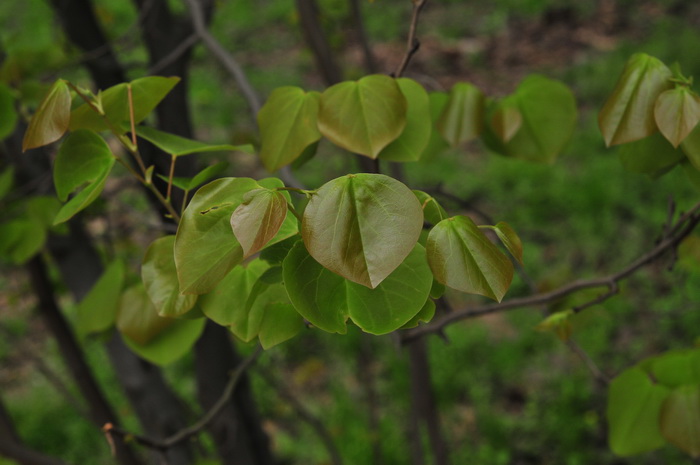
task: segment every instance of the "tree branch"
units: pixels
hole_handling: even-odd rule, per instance
[[[397,78],[402,76],[411,60],[420,47],[420,43],[417,38],[417,29],[418,19],[421,11],[427,2],[427,0],[413,0],[413,8],[411,22],[408,35],[406,51],[402,60],[393,75],[393,76]]]
[[[192,425],[177,432],[164,440],[160,440],[146,436],[135,434],[115,426],[110,423],[106,423],[103,428],[106,434],[119,436],[123,439],[133,440],[142,445],[154,449],[164,451],[193,436],[201,432],[221,411],[228,403],[238,383],[245,371],[249,368],[262,352],[261,347],[258,347],[250,356],[243,360],[231,375],[231,377],[221,396],[214,406]]]
[[[687,236],[691,233],[700,221],[700,216],[695,215],[700,208],[699,202],[689,211],[680,217],[653,249],[640,257],[622,270],[604,277],[576,281],[552,291],[521,298],[515,298],[504,302],[484,305],[454,311],[426,325],[418,327],[403,333],[401,341],[406,342],[426,334],[439,332],[448,325],[464,319],[512,309],[549,304],[569,295],[585,289],[600,287],[607,287],[609,292],[573,309],[578,311],[591,305],[600,303],[618,292],[618,283],[661,256],[668,251],[672,250]]]

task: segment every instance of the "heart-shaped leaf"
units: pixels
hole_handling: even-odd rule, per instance
[[[659,422],[662,406],[669,393],[668,387],[653,383],[650,377],[640,369],[635,367],[627,370],[615,378],[610,384],[608,390],[608,402],[606,414],[609,426],[608,439],[610,447],[615,454],[625,456],[651,451],[664,445],[665,441],[661,434]]]
[[[517,104],[514,100],[506,98],[498,104],[491,115],[490,122],[493,132],[500,138],[503,143],[508,143],[515,135],[521,127],[523,122],[523,118]]]
[[[260,185],[250,178],[222,178],[205,185],[196,192],[184,213],[179,225],[174,246],[175,260],[181,292],[185,294],[204,294],[214,289],[219,281],[236,265],[243,259],[243,249],[231,231],[230,216],[243,200],[243,196],[251,190],[260,188]]]
[[[447,286],[465,292],[487,296],[500,302],[508,289],[512,280],[514,271],[512,263],[483,233],[470,218],[462,215],[442,220],[431,230],[427,242],[428,261],[436,279]]]
[[[171,77],[150,76],[134,80],[130,83],[123,83],[113,86],[99,94],[100,103],[105,116],[111,122],[112,128],[107,124],[103,116],[98,113],[89,105],[85,103],[74,109],[70,114],[70,127],[71,131],[78,129],[90,129],[97,132],[113,129],[118,132],[123,133],[130,129],[130,113],[128,93],[128,88],[131,87],[133,104],[134,124],[138,124],[144,120],[181,79],[177,77]]]
[[[384,160],[402,162],[418,161],[428,144],[432,131],[432,122],[430,116],[430,103],[428,95],[424,88],[416,82],[407,78],[400,78],[396,80],[407,102],[406,125],[400,136],[381,151],[379,158]]]
[[[700,384],[700,350],[695,349],[693,350],[684,350],[670,351],[660,356],[647,360],[644,366],[658,383],[668,387],[673,388],[688,384]]]
[[[233,232],[243,248],[244,259],[259,251],[272,239],[276,236],[285,220],[288,212],[287,207],[287,201],[282,193],[276,190],[264,189],[257,189],[247,193],[242,202],[235,210],[232,215],[230,221]]]
[[[633,172],[647,174],[653,177],[666,173],[671,168],[684,159],[684,153],[679,149],[675,149],[660,133],[656,133],[646,138],[625,144],[619,148],[619,155],[621,163],[626,170]]]
[[[137,284],[128,288],[123,292],[119,301],[119,308],[116,321],[117,328],[122,334],[137,344],[142,345],[146,345],[161,332],[175,321],[174,319],[162,317],[158,315],[144,288],[141,284]]]
[[[87,130],[77,130],[69,135],[62,143],[54,163],[53,175],[55,188],[59,199],[65,202],[70,194],[83,185],[91,183],[104,176],[105,172],[109,172],[114,164],[115,158],[105,140],[94,132]]]
[[[362,154],[375,159],[386,146],[399,137],[406,124],[407,101],[395,80],[385,75],[369,75],[357,81],[348,81],[337,84],[327,89],[321,96],[318,118],[318,127],[321,133],[333,143],[352,152]]]
[[[193,308],[197,300],[197,295],[181,295],[179,286],[174,257],[174,250],[175,236],[169,235],[160,238],[151,243],[147,250],[142,263],[141,274],[145,288],[159,315],[166,317],[175,317],[182,316]]]
[[[346,321],[349,316],[364,331],[374,334],[385,334],[400,328],[407,323],[421,311],[428,297],[432,284],[432,276],[425,257],[425,250],[420,244],[416,244],[406,258],[383,282],[373,289],[351,282],[333,273],[319,264],[308,252],[300,241],[291,250],[283,264],[284,282],[289,296],[297,311],[307,320],[324,331],[342,333],[346,333]]]
[[[78,334],[82,336],[92,333],[104,331],[111,327],[115,322],[119,305],[119,300],[124,282],[125,267],[121,260],[116,260],[108,266],[89,292],[77,306],[77,317],[76,324]]]
[[[670,79],[672,74],[668,67],[659,60],[643,53],[639,53],[630,57],[612,93],[601,110],[598,119],[599,125],[605,141],[608,146],[630,142],[647,137],[656,132],[657,128],[654,116],[654,108],[656,100],[660,94],[671,87]]]
[[[451,89],[447,103],[437,123],[437,129],[444,138],[454,148],[478,137],[483,128],[483,117],[485,101],[483,93],[474,85],[467,83],[456,83]]]
[[[30,122],[23,140],[22,149],[24,151],[49,144],[57,140],[65,133],[69,126],[70,117],[71,97],[70,91],[65,81],[58,79],[51,87],[37,109]]]
[[[154,128],[146,126],[136,126],[136,132],[138,136],[150,142],[168,154],[175,156],[181,156],[196,153],[201,153],[217,151],[240,151],[251,152],[252,146],[237,146],[226,144],[211,145],[158,130]]]
[[[308,203],[303,216],[302,235],[308,251],[323,266],[348,279],[374,289],[404,260],[418,240],[423,224],[423,214],[421,206],[415,195],[402,183],[387,176],[376,174],[351,174],[328,182],[321,187]]]
[[[681,386],[673,390],[664,401],[661,411],[660,420],[661,434],[670,442],[694,458],[700,457],[700,384]]]
[[[267,171],[274,171],[290,163],[301,156],[307,148],[321,138],[317,123],[321,95],[317,92],[307,92],[297,87],[287,86],[278,88],[273,92],[258,114],[257,118],[261,136],[260,157]]]
[[[680,86],[673,89],[664,91],[657,98],[654,109],[654,115],[656,123],[660,131],[664,136],[676,149],[697,125],[700,120],[700,97],[685,86]]]

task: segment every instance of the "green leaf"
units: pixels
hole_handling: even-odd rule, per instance
[[[483,233],[469,217],[457,216],[442,221],[433,228],[428,237],[427,245],[428,261],[436,279],[447,286],[465,292],[487,296],[500,302],[508,289],[512,280],[514,271],[512,263]]]
[[[631,172],[641,173],[656,177],[666,172],[681,161],[684,157],[683,151],[676,149],[658,132],[644,139],[625,144],[619,150],[620,161],[625,169]]]
[[[114,325],[119,307],[119,300],[124,283],[125,268],[122,260],[115,260],[108,266],[89,292],[77,306],[77,317],[76,328],[79,335],[84,336],[93,333],[104,331]]]
[[[113,86],[99,94],[103,111],[115,130],[121,133],[127,132],[130,128],[130,113],[128,95],[128,87],[131,86],[134,112],[134,124],[138,124],[144,120],[181,79],[177,77],[168,77],[150,76],[134,80],[129,84],[123,83]],[[95,111],[90,105],[84,103],[72,111],[70,115],[70,130],[83,129],[88,129],[98,132],[111,129],[102,116]]]
[[[672,75],[671,71],[658,59],[642,53],[638,53],[630,57],[612,93],[601,110],[598,119],[599,125],[605,141],[608,146],[630,142],[647,137],[656,132],[657,128],[654,118],[654,108],[656,100],[660,94],[671,87],[670,79]]]
[[[299,236],[295,235],[270,246],[265,248],[260,254],[260,258],[271,265],[281,265],[284,260],[295,243],[300,240]]]
[[[325,331],[344,334],[346,330],[346,321],[349,316],[364,331],[374,334],[386,334],[399,328],[407,323],[423,309],[432,285],[432,276],[426,262],[424,249],[420,244],[416,244],[406,258],[383,282],[373,289],[349,281],[330,271],[314,260],[300,241],[292,249],[283,264],[284,282],[289,296],[297,311],[312,324]]]
[[[523,118],[517,104],[514,100],[506,98],[498,104],[491,115],[490,122],[491,128],[503,143],[508,143],[517,133],[522,126]]]
[[[230,271],[210,293],[200,296],[199,305],[206,316],[220,325],[227,326],[234,324],[245,312],[246,300],[255,283],[269,266],[266,262],[256,259],[244,266],[237,266]]]
[[[377,287],[404,259],[411,251],[418,240],[423,224],[423,212],[417,198],[405,185],[390,177],[377,174],[356,174],[337,178],[323,185],[311,199],[304,212],[302,227],[302,237],[311,255],[326,268],[350,280],[371,288]]]
[[[433,300],[428,299],[424,305],[418,313],[408,322],[401,327],[401,329],[408,329],[416,327],[421,323],[427,323],[431,321],[435,314],[436,306]]]
[[[0,173],[0,200],[6,197],[8,193],[12,190],[14,179],[14,166],[10,165],[9,167]]]
[[[700,384],[700,350],[695,349],[693,350],[680,350],[668,352],[660,356],[649,359],[645,365],[653,377],[658,383],[671,388],[675,388],[687,384]]]
[[[541,163],[553,163],[568,143],[575,129],[578,115],[575,99],[570,89],[562,83],[537,75],[531,75],[522,82],[513,94],[497,104],[495,112],[502,105],[508,106],[516,105],[522,119],[522,125],[506,144],[493,133],[490,125],[485,134],[484,141],[492,150],[505,155]]]
[[[70,117],[71,96],[70,91],[65,81],[59,79],[52,85],[47,94],[37,109],[30,122],[23,140],[22,151],[46,145],[58,140],[68,129]]]
[[[569,341],[572,331],[571,317],[576,313],[571,309],[567,309],[567,310],[556,312],[549,315],[536,326],[536,329],[543,331],[550,331],[556,333],[559,338],[563,341]]]
[[[426,147],[420,157],[420,161],[430,161],[438,154],[444,151],[449,146],[438,130],[432,130],[429,141]],[[437,123],[445,108],[449,100],[448,94],[441,92],[431,92],[429,95],[430,115],[431,117],[432,127],[435,128]]]
[[[432,225],[435,225],[444,219],[448,218],[448,214],[435,198],[424,192],[419,190],[411,191],[415,194],[421,204],[423,211],[425,220]]]
[[[211,145],[172,134],[167,133],[148,126],[136,126],[136,132],[138,136],[150,142],[168,154],[175,156],[181,156],[196,153],[200,153],[218,151],[231,151],[242,150],[241,147],[225,144]]]
[[[65,202],[70,194],[83,185],[92,183],[99,179],[111,170],[115,160],[114,156],[103,138],[94,132],[86,130],[77,130],[69,135],[62,143],[55,161],[53,174],[55,188],[59,199]]]
[[[268,189],[258,189],[248,192],[242,202],[235,210],[232,215],[230,221],[233,232],[243,249],[244,259],[258,252],[272,239],[276,236],[285,220],[288,212],[287,201],[282,193]]]
[[[68,220],[91,204],[95,200],[97,199],[104,188],[105,184],[111,170],[106,170],[101,177],[89,184],[81,191],[65,204],[57,214],[54,220],[54,225],[62,223]],[[114,162],[112,161],[112,166]]]
[[[243,259],[243,249],[231,230],[230,219],[233,212],[243,200],[243,195],[261,186],[251,178],[222,178],[205,185],[196,192],[184,213],[178,228],[174,248],[177,271],[181,293],[186,294],[203,294],[211,291],[228,272]]]
[[[401,135],[382,150],[379,155],[379,159],[398,162],[418,161],[429,142],[432,131],[432,122],[430,116],[430,101],[427,93],[421,85],[413,80],[406,78],[400,78],[396,81],[407,102],[406,124]]]
[[[681,144],[681,147],[687,158],[697,170],[700,170],[700,126],[696,126],[696,128],[685,138]]]
[[[260,128],[261,140],[260,158],[268,171],[275,171],[300,157],[308,147],[318,141],[321,137],[317,124],[320,100],[320,94],[316,92],[307,92],[297,87],[288,86],[275,89],[258,114],[257,119]]]
[[[53,221],[57,213],[61,209],[61,204],[54,196],[36,196],[28,199],[25,206],[26,212],[28,217],[36,221],[37,225],[45,229],[49,228],[53,225]]]
[[[700,385],[685,385],[674,389],[665,400],[661,409],[660,424],[661,434],[670,442],[694,458],[700,457]]]
[[[452,88],[449,95],[449,99],[437,123],[437,129],[446,141],[454,148],[478,137],[483,129],[483,116],[485,101],[483,93],[474,85],[467,83],[456,83]]]
[[[191,191],[198,187],[202,184],[212,179],[228,167],[229,163],[225,161],[209,166],[205,168],[192,178],[180,177],[173,177],[172,182],[174,186],[186,191]],[[156,174],[160,179],[168,183],[169,177],[161,174]]]
[[[14,132],[18,119],[17,111],[15,109],[15,99],[10,88],[6,85],[0,82],[0,140],[4,139]]]
[[[304,327],[304,322],[289,301],[287,296],[287,302],[277,302],[271,301],[267,303],[264,315],[260,325],[260,330],[258,336],[262,347],[266,350],[296,336]],[[275,287],[285,293],[284,286],[279,285]]]
[[[146,252],[142,263],[141,274],[146,291],[160,316],[167,317],[175,317],[182,316],[193,308],[197,300],[197,296],[180,294],[179,286],[174,257],[174,250],[175,236],[169,235],[160,238],[151,243]]]
[[[0,223],[0,254],[13,263],[17,265],[24,264],[41,250],[46,242],[47,234],[46,227],[35,219],[28,216],[24,216],[4,223]]]
[[[157,314],[156,310],[147,294],[143,285],[138,284],[128,288],[123,292],[119,301],[119,307],[116,320],[116,326],[122,335],[139,345],[146,345],[166,328],[176,321],[175,319],[162,317]]]
[[[358,153],[375,159],[386,146],[399,137],[406,124],[407,101],[395,80],[385,75],[369,75],[357,81],[348,81],[337,84],[327,89],[321,96],[318,118],[318,127],[321,133],[333,143],[352,152]]]
[[[522,265],[523,263],[523,252],[522,243],[519,237],[513,228],[508,224],[504,222],[500,222],[495,225],[494,230],[501,241],[510,254]]]
[[[657,99],[654,108],[654,117],[659,130],[676,149],[697,125],[700,120],[700,97],[685,86],[679,86],[674,89],[665,91],[660,94]]]
[[[655,383],[639,368],[632,368],[625,371],[614,379],[610,384],[608,390],[608,402],[606,414],[609,426],[608,437],[609,445],[614,453],[621,456],[627,456],[651,451],[664,445],[665,441],[661,434],[659,421],[662,405],[670,391],[665,387]]]
[[[265,247],[268,247],[279,242],[298,234],[299,230],[299,220],[292,214],[287,214],[285,219],[277,234],[269,241]],[[268,178],[264,178],[257,181],[260,186],[271,190],[284,187],[284,183],[279,178],[272,177]],[[288,191],[280,191],[280,194],[283,195],[287,203],[291,205],[291,197]]]

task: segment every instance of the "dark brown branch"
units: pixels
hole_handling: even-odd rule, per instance
[[[440,318],[426,325],[415,328],[404,333],[401,339],[406,342],[423,335],[438,332],[450,324],[464,319],[517,308],[530,307],[549,304],[569,295],[585,289],[601,287],[607,287],[609,291],[603,300],[600,295],[591,301],[599,303],[615,294],[611,290],[617,290],[617,283],[633,274],[638,270],[662,256],[665,252],[673,250],[685,237],[689,235],[700,221],[700,216],[695,214],[700,208],[700,202],[688,212],[679,218],[666,236],[650,251],[644,254],[622,270],[607,276],[592,279],[576,281],[552,291],[525,297],[512,299],[504,302],[478,306],[455,311]],[[584,304],[579,310],[588,306]]]
[[[330,433],[322,421],[310,412],[284,384],[277,382],[269,371],[259,366],[256,371],[268,385],[275,389],[276,393],[290,405],[300,420],[306,422],[316,433],[326,448],[332,465],[342,465],[343,461]]]
[[[115,426],[107,422],[104,426],[105,433],[118,436],[124,439],[133,440],[142,445],[154,449],[164,451],[200,433],[221,411],[229,402],[237,384],[246,370],[257,359],[261,352],[261,347],[258,347],[250,356],[243,360],[232,374],[230,380],[221,396],[214,406],[208,411],[194,424],[179,431],[164,440],[160,440],[146,436],[135,434]]]
[[[335,84],[343,80],[343,73],[341,68],[334,57],[334,53],[326,37],[325,33],[319,20],[319,9],[316,0],[296,0],[297,11],[299,15],[300,23],[303,35],[313,55],[316,62],[317,68],[322,75],[326,84],[331,85]]]
[[[401,77],[405,71],[412,58],[418,50],[420,46],[420,44],[417,38],[417,28],[419,16],[421,11],[427,2],[427,0],[413,0],[413,8],[411,20],[407,42],[407,46],[405,54],[399,66],[393,74],[394,77]]]

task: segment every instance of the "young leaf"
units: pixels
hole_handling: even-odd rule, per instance
[[[500,222],[494,226],[494,230],[501,241],[511,255],[522,265],[523,263],[523,252],[522,243],[519,237],[513,228],[508,224],[504,222]]]
[[[453,148],[478,137],[483,128],[483,116],[485,101],[483,93],[474,85],[467,83],[457,83],[452,88],[449,95],[449,99],[437,123],[437,129],[444,138]]]
[[[469,217],[457,216],[442,221],[433,228],[428,237],[427,245],[428,261],[436,279],[447,286],[465,292],[487,296],[500,302],[508,289],[512,280],[514,271],[512,263],[483,233]]]
[[[428,144],[432,130],[432,122],[430,116],[430,103],[428,95],[423,86],[408,78],[400,78],[396,80],[407,102],[406,125],[400,136],[381,151],[379,155],[379,159],[400,162],[418,161]]]
[[[89,105],[85,103],[74,109],[70,115],[70,127],[71,131],[78,129],[88,129],[98,132],[113,129],[121,133],[127,132],[130,128],[130,114],[128,94],[128,87],[131,86],[134,115],[134,124],[138,124],[144,120],[181,79],[177,77],[171,77],[149,76],[135,80],[130,83],[124,83],[118,84],[100,93],[101,106],[107,119],[111,122],[112,128],[105,122],[104,118]]]
[[[627,370],[615,378],[610,384],[608,390],[608,402],[606,414],[609,426],[608,439],[610,447],[615,454],[622,456],[628,456],[654,450],[664,445],[665,441],[661,434],[659,420],[663,403],[669,393],[668,387],[653,383],[649,376],[640,369],[635,367]]]
[[[109,172],[114,164],[115,158],[110,149],[102,137],[94,132],[86,130],[77,130],[69,135],[62,143],[54,163],[54,183],[58,198],[65,203],[70,194],[83,185],[92,183],[104,176],[105,172]]]
[[[335,179],[323,185],[311,199],[304,212],[302,227],[302,237],[311,255],[326,268],[350,280],[374,289],[400,264],[413,248],[417,241],[423,225],[423,214],[421,206],[416,197],[405,185],[390,177],[377,174],[354,174]]]
[[[282,193],[268,189],[255,189],[244,196],[243,201],[232,214],[230,221],[233,232],[243,249],[244,259],[261,250],[279,231],[288,213],[286,200]]]
[[[248,192],[261,187],[251,178],[222,178],[205,185],[196,192],[184,213],[178,228],[174,247],[176,268],[180,285],[180,291],[184,294],[204,294],[214,289],[219,281],[236,265],[243,260],[243,250],[230,228],[230,216],[243,200],[243,196]]]
[[[659,133],[655,133],[649,137],[623,145],[619,149],[619,155],[621,163],[626,170],[633,172],[646,174],[655,177],[666,172],[681,161],[684,157],[683,151],[676,149]]]
[[[271,172],[275,171],[300,157],[307,148],[321,138],[317,125],[320,97],[318,92],[307,92],[297,87],[288,86],[278,88],[273,92],[258,114],[257,119],[260,128],[261,142],[260,157],[266,169]]]
[[[536,329],[543,331],[554,331],[562,341],[566,341],[570,338],[572,330],[572,325],[570,319],[574,314],[573,310],[567,308],[567,310],[556,312],[548,316],[536,326]]]
[[[685,86],[679,86],[674,89],[666,90],[659,95],[654,106],[654,117],[659,130],[672,145],[677,148],[696,126],[700,118],[700,97]]]
[[[248,146],[243,147],[226,144],[212,145],[160,131],[154,128],[146,126],[136,126],[136,132],[138,136],[150,142],[168,154],[176,156],[181,156],[196,153],[200,153],[216,151],[235,151],[237,150],[248,151]]]
[[[70,91],[65,81],[59,79],[52,85],[47,94],[37,109],[30,122],[23,140],[22,151],[46,145],[58,140],[68,129],[70,117],[71,98]]]
[[[82,336],[107,330],[115,323],[118,309],[119,299],[123,288],[125,271],[124,264],[121,260],[115,260],[108,266],[89,292],[77,306],[77,319],[76,323],[78,335]]]
[[[659,60],[646,54],[639,53],[630,57],[612,93],[601,110],[598,118],[599,126],[607,146],[615,145],[633,141],[647,137],[656,132],[657,127],[654,118],[654,108],[656,100],[660,94],[671,87],[670,79],[672,75],[671,71]]]
[[[666,398],[661,409],[660,424],[661,433],[667,440],[694,458],[700,457],[700,385],[684,385],[673,390]]]
[[[0,141],[6,138],[14,131],[18,118],[17,112],[15,109],[15,99],[10,89],[7,85],[0,83]]]
[[[425,221],[433,225],[435,225],[444,219],[448,218],[448,214],[435,198],[424,192],[419,190],[413,190],[413,192],[416,196],[421,204],[423,210]]]
[[[406,124],[407,101],[395,80],[385,75],[369,75],[357,81],[348,81],[337,84],[327,89],[321,96],[318,118],[318,127],[321,133],[333,143],[352,152],[358,153],[375,159],[386,146],[399,137]]]
[[[374,290],[349,281],[321,266],[308,252],[302,243],[298,242],[292,249],[283,263],[284,281],[288,294],[297,311],[312,324],[325,331],[344,334],[346,330],[346,321],[349,316],[364,331],[374,334],[386,334],[403,326],[421,311],[428,297],[432,283],[432,277],[425,259],[425,249],[417,243],[402,263],[380,284]]]
[[[158,314],[163,317],[175,317],[182,316],[193,308],[197,300],[197,295],[184,295],[180,293],[174,258],[174,248],[175,236],[169,235],[160,238],[151,243],[147,250],[142,263],[141,274],[146,291],[154,305]]]

